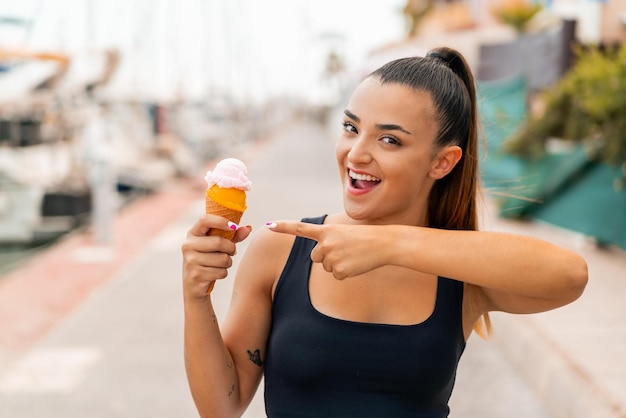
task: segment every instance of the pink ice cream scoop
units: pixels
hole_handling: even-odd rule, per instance
[[[205,178],[209,188],[215,185],[221,188],[232,188],[247,191],[251,190],[251,183],[248,178],[247,168],[243,162],[235,158],[226,158],[217,163],[213,171],[207,171]]]

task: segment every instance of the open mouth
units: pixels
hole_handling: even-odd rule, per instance
[[[348,172],[351,182],[351,186],[355,189],[362,190],[366,190],[371,189],[379,185],[382,180],[378,178],[367,174],[362,173],[358,173],[350,169]]]

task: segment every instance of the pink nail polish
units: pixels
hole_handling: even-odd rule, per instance
[[[236,231],[238,229],[238,225],[234,223],[229,221],[228,224],[228,226],[231,230]]]
[[[276,228],[277,224],[274,222],[267,222],[266,221],[265,226],[271,229]]]

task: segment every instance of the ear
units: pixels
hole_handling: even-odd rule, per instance
[[[462,157],[462,149],[456,145],[443,147],[438,153],[432,164],[429,172],[429,176],[434,179],[437,180],[442,178],[449,174]]]

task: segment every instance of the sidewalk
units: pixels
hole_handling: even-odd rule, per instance
[[[498,219],[493,215],[487,220],[485,229],[494,229],[536,236],[576,251],[585,257],[589,268],[589,282],[582,297],[572,304],[550,312],[529,316],[494,315],[494,342],[536,392],[540,393],[545,405],[555,418],[626,418],[626,305],[623,300],[626,295],[626,252],[619,249],[600,249],[580,235],[541,223],[522,223]]]
[[[187,386],[182,355],[182,300],[180,280],[180,245],[188,228],[205,209],[201,182],[176,182],[157,194],[130,206],[118,218],[115,245],[106,249],[90,247],[88,237],[76,233],[30,263],[0,279],[0,417],[14,418],[62,417],[66,418],[197,417]],[[525,317],[494,315],[494,339],[488,342],[472,336],[462,360],[452,401],[452,418],[496,418],[624,417],[616,412],[626,404],[626,363],[623,355],[626,351],[626,309],[618,298],[625,294],[626,254],[599,251],[573,235],[542,225],[529,225],[490,219],[487,226],[535,235],[569,246],[586,255],[590,268],[590,285],[582,299],[570,306],[548,313]],[[260,146],[232,152],[247,163],[253,185],[243,222],[259,229],[268,220],[312,216],[341,210],[340,187],[333,152],[333,133],[304,120],[281,128]],[[223,318],[230,299],[230,281],[220,282],[214,292],[218,317]],[[261,389],[244,417],[264,417]],[[246,242],[240,244],[239,255],[245,251]]]

